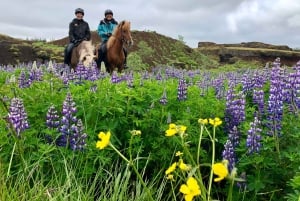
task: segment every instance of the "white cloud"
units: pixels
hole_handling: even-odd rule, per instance
[[[190,0],[186,1],[178,0],[163,0],[143,1],[133,0],[125,2],[122,0],[107,0],[97,1],[93,0],[77,1],[72,2],[57,0],[50,1],[36,0],[18,0],[4,0],[1,4],[0,18],[2,19],[0,25],[0,33],[23,38],[41,38],[58,39],[67,36],[69,22],[74,18],[74,10],[78,7],[85,9],[85,15],[84,19],[89,23],[91,30],[96,30],[99,22],[104,16],[104,10],[110,7],[114,12],[114,17],[119,21],[126,19],[131,21],[132,29],[141,31],[148,30],[153,31],[177,39],[179,35],[183,36],[185,42],[192,47],[197,47],[197,43],[201,41],[210,41],[220,43],[237,43],[251,41],[257,41],[278,44],[284,44],[294,47],[300,47],[299,37],[295,33],[300,33],[300,0],[228,0],[224,1],[216,0]]]

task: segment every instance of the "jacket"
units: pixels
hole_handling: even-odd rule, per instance
[[[88,23],[83,20],[80,20],[76,18],[75,17],[69,25],[69,39],[71,43],[76,43],[83,40],[89,40],[91,39],[91,35],[90,30]]]
[[[100,36],[102,43],[104,42],[104,43],[108,41],[109,38],[112,34],[114,30],[114,29],[118,24],[118,23],[113,17],[113,19],[109,21],[105,19],[101,20],[98,26],[98,27],[97,31],[99,36]]]

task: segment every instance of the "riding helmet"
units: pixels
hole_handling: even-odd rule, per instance
[[[113,15],[113,14],[112,10],[108,9],[106,11],[105,9],[105,14],[104,12],[105,16],[109,14]]]
[[[82,8],[78,8],[75,10],[75,14],[80,13],[82,13],[84,16],[84,10]]]

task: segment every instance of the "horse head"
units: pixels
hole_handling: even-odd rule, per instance
[[[79,62],[82,62],[84,66],[88,67],[96,58],[95,51],[95,47],[93,46],[91,41],[82,41],[79,47]]]
[[[120,30],[121,39],[123,43],[129,46],[133,45],[133,40],[132,40],[130,27],[131,23],[129,21],[125,21],[125,20],[121,22],[118,26],[117,30]]]

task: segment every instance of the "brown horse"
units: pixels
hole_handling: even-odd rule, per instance
[[[118,69],[118,73],[122,71],[124,67],[125,55],[123,50],[123,46],[125,45],[129,46],[133,44],[133,41],[131,35],[130,26],[130,22],[128,21],[122,21],[122,22],[118,24],[114,31],[112,35],[109,39],[106,44],[107,48],[105,60],[104,62],[107,70],[110,73],[112,73],[116,67]]]
[[[80,62],[86,67],[88,67],[94,61],[96,57],[94,53],[95,53],[95,48],[91,41],[82,41],[79,45],[73,48],[72,52],[71,63],[70,65],[71,69],[75,70],[76,67],[79,62]]]

